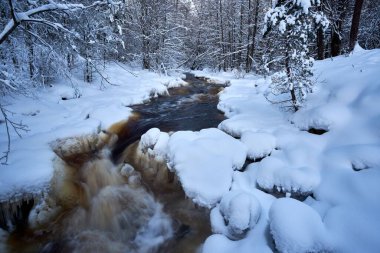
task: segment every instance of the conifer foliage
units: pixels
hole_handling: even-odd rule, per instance
[[[268,36],[272,35],[279,43],[273,43],[274,47],[270,50],[266,60],[266,71],[278,70],[272,77],[272,93],[275,95],[281,95],[281,102],[290,102],[293,109],[297,111],[308,93],[312,92],[312,87],[313,83],[312,78],[313,74],[312,70],[314,59],[309,52],[309,43],[315,40],[317,28],[322,27],[326,29],[328,25],[328,21],[324,14],[316,9],[320,3],[318,0],[280,0],[266,13],[264,21],[264,36]]]

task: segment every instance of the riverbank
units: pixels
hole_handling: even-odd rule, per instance
[[[260,79],[249,82],[226,73],[220,75],[211,73],[205,76],[221,80],[228,79],[232,84],[221,94],[218,108],[224,112],[228,118],[220,124],[219,128],[241,140],[248,147],[248,157],[253,162],[243,171],[234,171],[229,192],[223,194],[221,201],[211,212],[211,221],[214,234],[206,240],[203,251],[224,253],[237,252],[271,252],[275,250],[282,252],[377,252],[380,246],[377,236],[380,232],[380,203],[377,199],[380,194],[380,110],[380,50],[363,50],[357,47],[353,54],[316,62],[315,67],[316,86],[302,109],[293,114],[282,110],[279,105],[270,104],[262,95],[270,95],[268,88],[270,84],[268,79]],[[255,222],[250,221],[243,213],[253,204],[246,200],[230,196],[246,194],[256,199],[261,207],[260,218]],[[230,231],[230,224],[246,224],[242,227],[250,230],[242,240],[234,241]]]
[[[54,154],[49,146],[50,142],[58,138],[81,135],[95,132],[105,129],[114,123],[129,117],[132,111],[130,105],[141,103],[162,94],[166,94],[169,87],[185,85],[180,73],[169,76],[160,75],[147,71],[135,70],[123,65],[110,64],[104,72],[109,84],[96,75],[94,82],[89,84],[82,81],[80,76],[73,76],[71,80],[59,80],[49,86],[30,91],[30,97],[20,96],[2,98],[7,106],[11,120],[15,122],[21,122],[29,128],[27,132],[20,132],[22,139],[11,128],[11,150],[7,165],[0,164],[0,200],[8,199],[26,193],[38,192],[50,180],[53,171],[52,162]],[[1,153],[7,150],[6,128],[4,122],[0,126],[0,141]]]

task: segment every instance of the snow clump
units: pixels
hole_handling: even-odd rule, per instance
[[[219,205],[214,208],[211,212],[211,222],[212,228],[214,233],[219,233],[223,234],[232,240],[236,240],[244,238],[249,230],[253,228],[257,223],[261,213],[261,206],[259,202],[255,196],[251,194],[240,191],[231,191],[224,195]]]

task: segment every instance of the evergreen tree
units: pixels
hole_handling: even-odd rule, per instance
[[[309,43],[314,40],[317,28],[321,26],[325,29],[328,25],[328,20],[321,11],[315,9],[319,5],[319,1],[307,0],[279,0],[277,4],[266,13],[265,18],[264,37],[271,33],[275,35],[275,39],[274,48],[267,54],[277,54],[267,56],[270,60],[265,67],[269,68],[273,67],[279,70],[272,78],[272,92],[276,95],[284,95],[285,97],[281,102],[291,102],[291,105],[296,112],[300,107],[302,102],[308,93],[312,91],[312,69],[314,61],[309,52]]]

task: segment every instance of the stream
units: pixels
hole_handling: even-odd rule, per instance
[[[210,83],[206,80],[187,73],[185,80],[189,85],[169,89],[169,96],[161,96],[152,99],[147,103],[131,106],[136,117],[128,122],[121,136],[114,144],[109,152],[105,152],[104,146],[94,151],[91,145],[94,137],[99,143],[95,136],[74,137],[58,144],[61,151],[68,142],[72,145],[79,142],[85,151],[71,155],[68,160],[67,149],[63,154],[53,150],[59,156],[54,163],[55,169],[49,194],[43,200],[31,213],[33,224],[28,224],[23,214],[20,218],[23,222],[13,216],[14,228],[5,241],[5,246],[0,245],[0,252],[17,253],[30,253],[109,252],[116,253],[120,252],[153,253],[157,252],[174,253],[197,253],[202,244],[211,233],[209,218],[209,210],[195,205],[191,200],[187,199],[175,175],[168,171],[165,162],[158,162],[142,156],[137,152],[138,142],[142,134],[154,127],[166,132],[186,130],[198,131],[205,128],[216,127],[224,119],[224,115],[217,110],[218,93],[223,89],[223,85]],[[19,209],[25,208],[21,202]],[[82,154],[86,154],[84,163]],[[29,201],[27,210],[31,208]],[[76,159],[81,155],[81,159]]]

